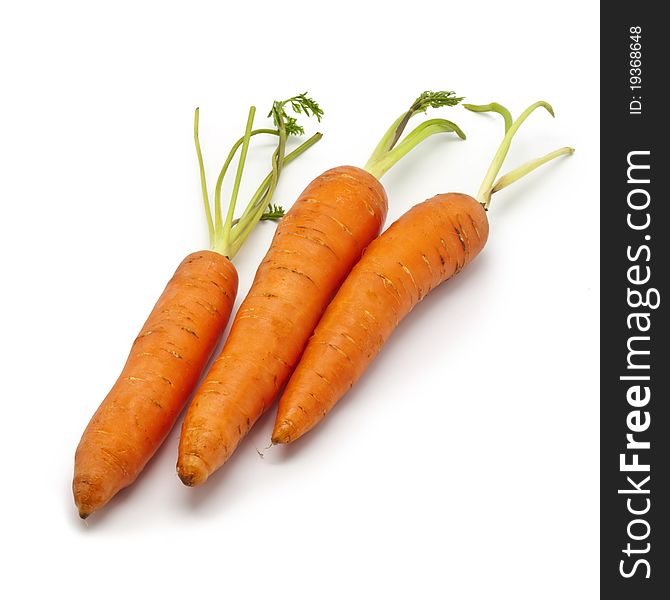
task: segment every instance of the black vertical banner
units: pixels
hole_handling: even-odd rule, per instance
[[[670,535],[668,530],[670,457],[670,425],[669,418],[670,331],[665,316],[670,297],[667,284],[670,268],[670,158],[668,148],[670,113],[666,92],[670,73],[667,64],[670,33],[661,14],[662,3],[636,2],[627,4],[601,3],[601,459],[601,598],[670,599]]]

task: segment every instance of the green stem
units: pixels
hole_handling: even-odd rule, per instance
[[[513,138],[521,125],[533,111],[540,107],[544,108],[554,117],[553,107],[545,101],[538,101],[527,108],[512,124],[506,132],[486,174],[477,195],[477,199],[487,210],[490,203],[493,185],[496,178],[508,153]],[[487,106],[496,106],[502,108],[508,114],[507,109],[495,103]],[[476,112],[485,112],[481,105],[476,110]],[[491,108],[494,111],[504,115],[501,111]]]
[[[277,147],[273,153],[272,158],[272,169],[267,189],[262,192],[258,198],[254,196],[247,206],[243,214],[242,220],[250,216],[249,222],[252,228],[260,219],[259,215],[257,219],[253,207],[259,202],[267,206],[271,199],[278,183],[279,177],[285,161],[285,155],[286,141],[288,136],[284,110],[283,109],[284,104],[275,102],[271,111],[275,124],[277,124],[279,132],[279,139]],[[236,252],[246,238],[248,234],[243,236],[238,247],[235,251]],[[263,185],[256,191],[259,193]],[[292,99],[290,99],[284,102],[291,102]]]
[[[272,197],[269,192],[274,173],[274,169],[265,178],[254,194],[245,212],[236,225],[233,231],[230,248],[231,258],[235,256],[244,242],[264,213]],[[294,150],[285,156],[283,160],[283,166],[287,165],[319,141],[322,137],[322,133],[316,133]]]
[[[278,182],[279,176],[284,165],[304,152],[321,138],[321,134],[316,134],[287,156],[285,156],[288,136],[302,135],[304,130],[295,117],[288,114],[286,108],[290,107],[295,115],[314,116],[319,122],[324,112],[314,100],[303,93],[282,101],[274,101],[269,116],[273,117],[276,129],[252,129],[256,108],[250,107],[244,135],[232,146],[219,174],[215,187],[213,213],[208,201],[209,197],[206,190],[202,156],[197,138],[198,116],[196,112],[196,140],[203,192],[206,202],[211,249],[231,258],[236,254],[253,227],[260,220],[279,220],[285,212],[281,206],[273,206],[267,210]],[[272,154],[272,171],[263,181],[253,196],[239,219],[234,218],[251,137],[262,133],[268,133],[278,137],[278,143]],[[240,148],[241,149],[225,220],[222,215],[221,196],[223,181],[234,158]]]
[[[426,121],[431,125],[423,129],[419,126],[407,136],[406,141],[411,137],[411,143],[399,151],[402,144],[396,147],[411,118],[417,114],[425,111],[430,107],[453,106],[459,103],[462,99],[455,96],[453,92],[440,91],[436,92],[426,91],[415,100],[408,110],[399,116],[392,124],[383,136],[363,168],[378,179],[385,173],[413,148],[431,135],[442,132],[457,132],[461,138],[466,139],[460,129],[452,123],[442,120],[442,126],[435,125],[438,120]]]
[[[504,117],[505,131],[506,134],[514,122],[508,109],[497,103],[492,103],[485,105],[463,104],[463,107],[473,112],[496,112]]]
[[[266,205],[270,202],[272,194],[278,182],[279,175],[286,160],[285,153],[287,134],[284,121],[277,112],[276,107],[273,107],[276,122],[280,124],[278,134],[279,138],[278,145],[272,156],[272,171],[265,179],[274,184],[267,200]],[[240,220],[246,219],[245,218],[256,211],[261,195],[260,190],[266,187],[264,180],[248,204]],[[322,134],[318,133],[304,144],[310,143],[306,148],[308,148],[321,138]]]
[[[222,232],[223,228],[223,224],[221,206],[221,196],[222,186],[225,176],[232,161],[239,148],[244,142],[245,137],[241,136],[233,145],[220,171],[216,184],[214,198],[216,221],[215,228],[215,232]],[[250,137],[261,134],[279,135],[278,130],[268,129],[257,129],[250,132]],[[220,241],[215,233],[211,241],[211,248],[216,250],[215,246],[219,246]]]
[[[198,162],[199,168],[201,187],[207,223],[210,245],[214,244],[214,237],[215,233],[206,181],[206,177],[202,153],[199,138],[199,108],[195,108],[194,125],[194,138]]]
[[[390,151],[386,152],[381,158],[377,159],[371,164],[367,162],[365,169],[378,179],[379,179],[402,158],[418,145],[430,136],[440,133],[447,132],[455,132],[462,140],[466,139],[466,136],[458,126],[452,122],[444,119],[431,119],[421,124],[408,134],[403,141]]]
[[[247,208],[240,219],[244,225],[257,213],[263,214],[269,202],[270,198],[263,198],[266,192],[272,179],[274,171],[268,174],[254,194]],[[284,157],[283,166],[287,165],[319,141],[324,136],[320,133],[316,133],[287,155]],[[234,237],[240,233],[234,232]]]
[[[246,127],[234,182],[225,222],[219,234],[220,249],[224,255],[230,259],[230,233],[240,187],[243,172],[246,160],[256,108],[252,105],[249,110]],[[219,212],[217,212],[217,223],[221,221],[220,206],[219,204]]]
[[[570,155],[574,153],[575,149],[571,147],[563,147],[547,154],[544,156],[527,162],[499,178],[497,182],[493,186],[491,190],[492,194],[508,186],[544,164],[554,159],[564,155]]]
[[[392,148],[391,142],[400,132],[400,136],[405,128],[400,126],[405,119],[407,113],[399,116],[385,133],[371,155],[366,164],[365,170],[368,170],[367,165],[373,164],[382,159],[385,154]]]

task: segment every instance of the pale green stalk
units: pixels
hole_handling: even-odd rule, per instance
[[[233,145],[220,171],[215,188],[215,213],[217,216],[217,220],[215,228],[217,231],[221,232],[223,228],[223,224],[221,206],[221,192],[224,179],[228,169],[238,149],[244,142],[244,135],[233,144]],[[252,131],[250,135],[252,137],[259,134],[269,134],[278,136],[279,134],[278,130],[266,129],[258,129]]]
[[[253,195],[251,200],[240,218],[237,222],[242,222],[244,226],[250,221],[249,217],[253,218],[256,212],[260,211],[262,217],[263,213],[270,202],[271,198],[265,196],[275,172],[274,168],[266,177]],[[316,143],[323,137],[321,133],[317,133],[310,138],[286,156],[283,161],[284,166],[297,157]],[[237,230],[233,233],[233,237],[238,236]]]
[[[521,125],[535,109],[543,107],[554,117],[554,111],[549,103],[542,101],[538,101],[530,106],[514,121],[510,124],[511,116],[508,110],[500,104],[494,103],[486,105],[474,105],[464,104],[465,108],[474,112],[496,112],[502,115],[505,120],[505,126],[506,132],[486,174],[477,195],[477,199],[487,210],[491,201],[491,195],[496,191],[505,187],[549,161],[560,156],[573,153],[573,148],[563,148],[550,153],[543,157],[531,161],[501,177],[495,185],[494,182],[500,171],[509,150],[513,138]]]
[[[210,244],[213,244],[214,240],[215,231],[213,223],[209,198],[207,187],[205,170],[199,139],[199,108],[195,108],[194,125],[194,138],[198,162],[202,192],[209,236]]]
[[[236,253],[248,236],[253,227],[257,224],[265,208],[261,211],[254,211],[253,207],[259,202],[260,197],[265,198],[260,203],[266,206],[270,201],[276,189],[280,173],[283,168],[285,161],[285,151],[287,134],[284,120],[280,116],[277,111],[277,107],[274,105],[273,110],[275,120],[278,124],[279,134],[279,143],[272,157],[272,170],[269,176],[269,181],[265,190],[258,199],[252,198],[248,205],[244,215],[237,227],[240,233],[237,242]],[[257,192],[262,189],[263,183]]]
[[[230,234],[236,205],[243,172],[246,160],[256,108],[252,105],[249,110],[248,117],[239,160],[230,200],[228,205],[228,209],[226,219],[221,230],[221,236],[219,241],[221,250],[224,255],[230,259]],[[221,220],[220,202],[217,211],[217,222]]]
[[[504,117],[505,132],[506,134],[514,122],[508,109],[497,103],[489,103],[491,104],[484,105],[462,104],[463,107],[473,112],[496,112]]]
[[[215,188],[215,210],[216,226],[213,220],[206,180],[205,170],[201,148],[199,140],[199,107],[195,109],[194,129],[194,137],[198,162],[201,185],[204,205],[208,229],[208,233],[210,244],[210,248],[214,249],[217,244],[218,233],[222,230],[223,224],[221,217],[221,203],[220,199],[221,193],[221,187],[226,173],[238,149],[244,143],[244,136],[237,140],[231,149],[225,162],[219,174]],[[271,129],[256,129],[251,132],[251,136],[262,134],[279,135],[278,131]]]
[[[396,138],[397,132],[400,127],[400,124],[406,119],[406,113],[402,113],[392,124],[381,139],[368,160],[367,164],[373,164],[383,158],[383,157],[392,147],[392,141]]]
[[[571,147],[563,147],[547,154],[544,156],[527,162],[499,178],[497,182],[493,186],[491,190],[491,194],[501,190],[546,163],[554,159],[564,155],[570,155],[574,153],[575,149]]]
[[[373,164],[368,163],[365,169],[378,179],[379,179],[402,158],[423,141],[432,135],[445,132],[454,132],[463,140],[466,136],[458,126],[452,122],[444,119],[431,119],[418,126],[404,138],[402,142],[379,158],[375,160]]]
[[[280,206],[269,206],[283,166],[301,154],[321,139],[322,134],[316,134],[285,157],[287,138],[292,135],[302,135],[304,130],[295,117],[287,113],[286,106],[290,107],[296,115],[301,113],[310,116],[316,116],[319,122],[323,112],[316,102],[303,93],[283,101],[274,103],[269,116],[273,116],[276,129],[252,129],[256,108],[250,107],[244,136],[234,143],[221,169],[215,186],[213,215],[207,191],[204,165],[198,137],[199,112],[197,108],[194,128],[197,154],[209,233],[211,249],[231,258],[237,253],[250,232],[259,220],[278,220],[285,213]],[[251,199],[240,219],[234,218],[251,137],[263,133],[278,136],[278,144],[272,155],[272,171],[263,181]],[[225,220],[222,215],[221,192],[224,179],[238,150],[240,154]]]
[[[407,125],[412,117],[417,114],[425,111],[430,107],[453,106],[459,103],[463,98],[456,98],[453,92],[440,91],[436,92],[426,91],[415,100],[408,110],[399,116],[392,124],[383,136],[365,165],[364,169],[379,179],[402,158],[414,148],[427,138],[437,133],[446,132],[456,132],[462,140],[466,138],[463,132],[454,124],[448,121],[438,119],[430,120],[418,126],[406,136],[402,143],[398,143]]]
[[[232,236],[230,247],[231,257],[235,256],[246,239],[265,212],[272,198],[270,191],[271,186],[275,172],[273,169],[265,178],[255,193],[251,200],[247,209],[248,212],[241,217],[235,225]],[[310,138],[290,153],[285,156],[283,160],[283,166],[287,165],[319,141],[322,137],[322,133],[317,133]]]

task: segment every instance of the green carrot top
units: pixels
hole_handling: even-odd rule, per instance
[[[308,149],[321,139],[322,133],[316,133],[287,155],[286,148],[287,139],[291,136],[304,135],[304,130],[297,120],[297,115],[314,116],[319,123],[324,113],[316,102],[303,93],[281,101],[274,102],[268,116],[273,118],[274,128],[253,129],[256,107],[250,106],[244,135],[233,144],[221,169],[215,187],[213,212],[211,206],[199,137],[199,108],[195,109],[194,126],[194,138],[199,167],[202,193],[211,249],[231,259],[235,256],[259,220],[279,220],[285,212],[280,206],[271,203],[283,167]],[[251,137],[262,134],[277,136],[277,145],[271,157],[271,171],[262,181],[249,201],[242,215],[235,220],[234,216],[241,182]],[[225,219],[222,213],[221,192],[223,181],[238,150],[240,151],[234,182]],[[296,116],[288,115],[287,110],[288,106]]]
[[[483,105],[463,104],[464,108],[474,112],[495,112],[501,115],[504,120],[505,134],[480,187],[477,199],[487,211],[490,204],[492,194],[504,188],[546,163],[558,157],[574,153],[574,148],[570,147],[559,148],[543,156],[529,161],[507,173],[495,181],[501,169],[511,145],[512,140],[521,125],[534,110],[541,107],[547,110],[553,118],[554,114],[552,106],[544,101],[538,101],[530,106],[514,121],[509,110],[500,104],[494,103]]]
[[[399,161],[403,157],[423,141],[434,134],[445,132],[455,132],[462,140],[466,137],[460,128],[454,123],[445,119],[430,119],[417,126],[400,141],[402,135],[411,118],[420,113],[425,113],[429,107],[435,108],[457,105],[463,98],[457,97],[453,91],[425,91],[417,97],[407,111],[403,113],[393,122],[376,147],[364,168],[366,170],[378,179]]]

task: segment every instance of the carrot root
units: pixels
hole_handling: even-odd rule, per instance
[[[136,339],[120,376],[92,418],[83,434],[75,455],[73,494],[80,516],[85,518],[103,506],[120,490],[133,482],[164,440],[176,420],[226,326],[236,294],[238,279],[235,269],[228,259],[215,252],[205,251],[192,254],[185,258],[168,284]]]
[[[326,306],[369,242],[377,236],[386,216],[387,200],[383,187],[371,174],[354,167],[339,167],[326,172],[311,182],[279,224],[272,244],[258,269],[253,285],[237,313],[224,348],[194,396],[183,423],[177,466],[178,475],[186,485],[198,485],[224,464],[255,422],[270,406],[289,377]]]
[[[371,243],[324,313],[281,397],[272,440],[276,444],[291,443],[312,429],[354,384],[373,360],[402,319],[434,288],[457,273],[481,251],[488,237],[488,222],[483,206],[470,196],[454,193],[439,195],[416,206],[402,216],[383,234]]]
[[[208,465],[198,456],[194,454],[187,454],[182,456],[177,471],[178,475],[183,484],[190,487],[198,486],[206,481],[209,471]]]

